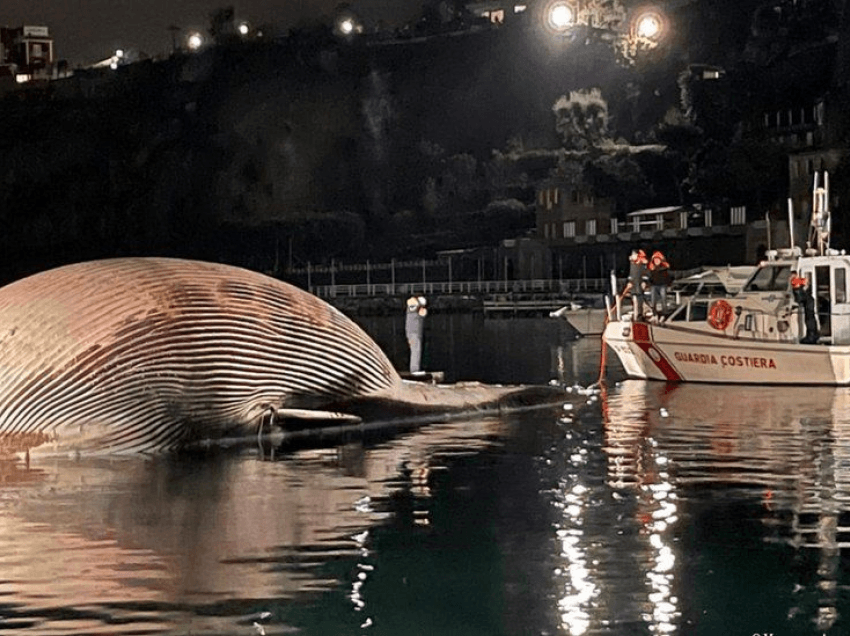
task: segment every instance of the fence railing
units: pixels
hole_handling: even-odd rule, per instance
[[[485,295],[519,293],[554,293],[566,295],[576,293],[603,293],[608,291],[609,279],[601,278],[581,278],[575,279],[484,280],[478,281],[426,281],[399,283],[340,284],[311,286],[310,291],[321,298],[390,296],[407,294],[428,296],[458,294]]]

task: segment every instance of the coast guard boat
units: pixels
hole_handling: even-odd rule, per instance
[[[635,378],[694,382],[773,384],[850,385],[850,256],[829,246],[830,223],[828,184],[828,175],[824,174],[823,185],[815,178],[811,226],[806,250],[794,245],[793,228],[790,248],[769,251],[766,260],[759,263],[737,294],[724,298],[707,298],[697,295],[685,299],[665,316],[651,319],[626,313],[618,298],[603,334],[603,340],[619,358],[628,376]],[[803,307],[795,298],[791,285],[793,273],[806,279],[811,294],[817,328],[807,339]],[[789,200],[789,215],[793,216]]]
[[[707,296],[727,296],[738,292],[754,269],[754,266],[707,267],[696,273],[678,279],[672,284],[669,295],[677,304],[682,302],[683,298],[701,294]],[[612,311],[610,304],[605,307],[598,307],[593,304],[584,304],[577,302],[572,302],[550,313],[549,317],[565,319],[581,337],[602,334]],[[611,285],[614,291],[617,285],[616,278],[612,278]],[[600,303],[605,301],[600,297]]]

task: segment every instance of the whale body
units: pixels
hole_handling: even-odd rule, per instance
[[[163,451],[202,440],[255,431],[265,422],[289,419],[357,421],[358,415],[345,407],[394,404],[419,409],[466,409],[495,404],[513,389],[479,385],[463,387],[432,386],[403,381],[381,349],[361,328],[329,304],[298,288],[256,272],[221,264],[166,258],[119,258],[74,264],[39,273],[0,288],[0,456],[38,449],[117,453]]]

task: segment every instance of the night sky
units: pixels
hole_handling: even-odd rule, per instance
[[[234,6],[238,17],[256,25],[271,24],[284,33],[303,18],[315,18],[332,13],[342,0],[242,0],[238,2],[223,0],[3,0],[0,4],[0,25],[14,27],[26,24],[48,26],[54,39],[57,60],[65,59],[73,66],[89,64],[108,57],[118,48],[139,50],[151,56],[169,53],[172,35],[168,28],[172,25],[188,29],[195,28],[205,30],[209,25],[209,16],[221,7]],[[402,23],[420,13],[423,0],[356,0],[350,3],[367,17],[384,20],[389,23]]]

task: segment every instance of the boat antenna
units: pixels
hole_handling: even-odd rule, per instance
[[[769,211],[765,213],[766,230],[767,238],[767,252],[769,255],[772,251],[771,241],[771,237],[770,220]],[[768,261],[772,258],[768,257]]]
[[[829,209],[829,184],[828,173],[824,171],[823,185],[820,184],[819,173],[815,173],[814,179],[812,209],[810,236],[812,236],[818,255],[824,255],[829,250],[831,223],[831,217]]]
[[[795,246],[794,224],[793,201],[791,197],[789,197],[787,203],[788,201],[788,211],[789,233],[789,239],[791,252],[793,253]]]

